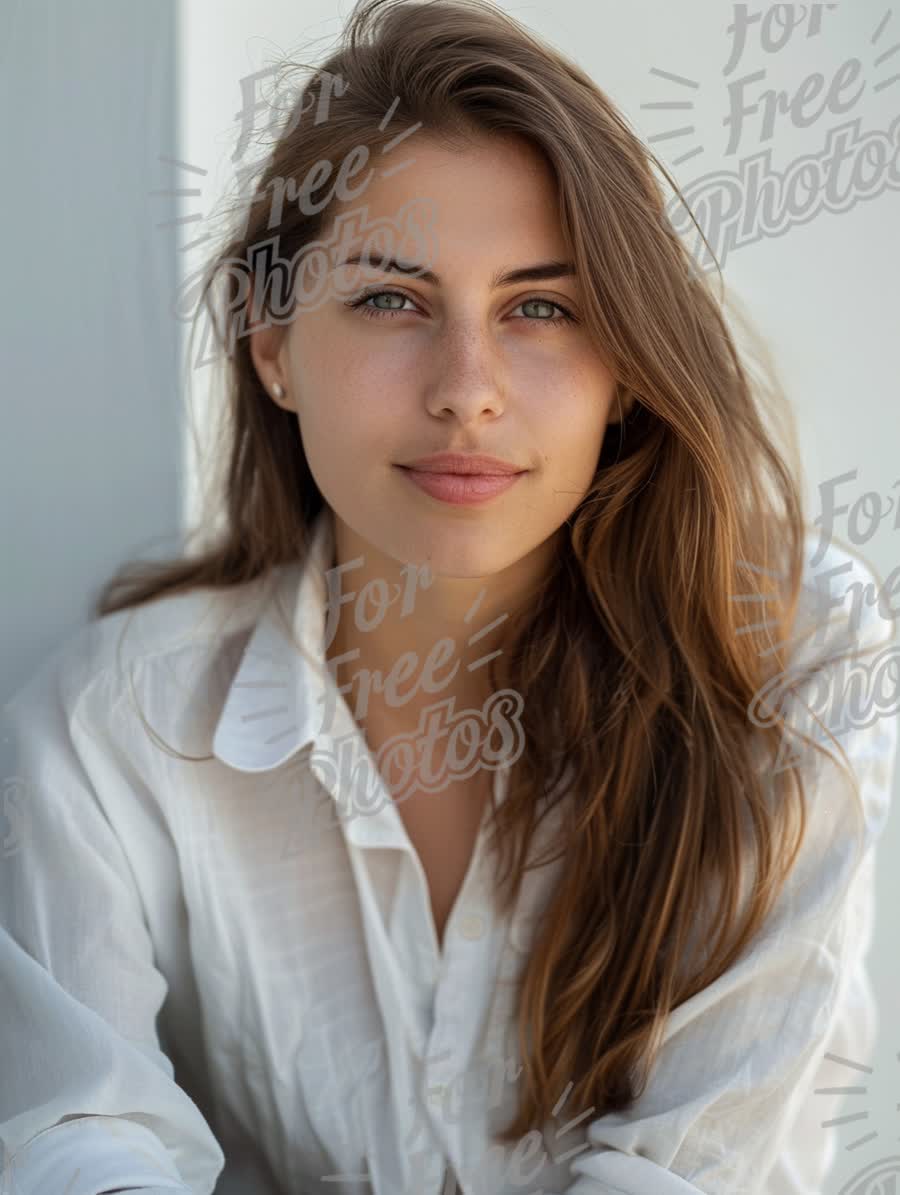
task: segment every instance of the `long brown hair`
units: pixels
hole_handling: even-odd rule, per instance
[[[519,1039],[524,1065],[517,1118],[497,1139],[508,1142],[546,1124],[559,1091],[574,1077],[574,1104],[604,1113],[628,1107],[647,1083],[668,1013],[733,965],[762,924],[796,858],[807,821],[798,767],[773,774],[759,763],[775,755],[786,724],[750,725],[747,709],[762,686],[786,668],[802,580],[804,523],[798,480],[765,417],[766,381],[751,376],[708,277],[700,274],[672,227],[653,167],[678,187],[588,75],[485,0],[365,0],[352,11],[338,49],[308,78],[291,116],[309,112],[327,80],[341,79],[324,122],[290,119],[263,165],[253,196],[270,195],[278,180],[302,180],[319,160],[340,161],[361,143],[373,154],[401,129],[422,123],[432,135],[461,146],[469,136],[520,134],[541,150],[556,174],[562,229],[574,256],[584,300],[584,324],[613,363],[620,396],[634,399],[627,418],[607,432],[591,488],[569,521],[569,538],[535,602],[512,618],[507,648],[494,662],[493,684],[524,695],[525,750],[511,773],[506,801],[493,811],[491,845],[498,853],[497,899],[503,911],[513,909],[535,829],[569,767],[567,816],[553,850],[567,862],[545,911],[517,992]],[[256,374],[245,335],[227,352],[228,444],[220,528],[201,554],[165,563],[125,567],[106,583],[95,606],[99,616],[197,586],[225,587],[246,583],[304,555],[323,499],[306,462],[295,415],[273,403]],[[331,207],[312,215],[288,204],[274,230],[266,202],[251,202],[208,270],[202,294],[211,315],[216,277],[234,286],[233,264],[276,233],[282,259],[326,235]],[[748,865],[753,877],[743,917],[738,914]],[[703,942],[702,962],[688,948]]]

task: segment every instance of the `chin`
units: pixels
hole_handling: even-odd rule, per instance
[[[421,565],[427,562],[434,577],[465,579],[488,578],[514,563],[524,552],[517,552],[508,532],[500,525],[492,535],[486,525],[474,526],[466,528],[456,527],[428,528],[419,533],[413,531],[393,537],[400,551],[389,553],[397,559]]]

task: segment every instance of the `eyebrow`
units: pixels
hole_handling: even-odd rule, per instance
[[[510,270],[502,270],[494,274],[491,279],[491,290],[523,282],[536,282],[576,275],[575,265],[571,262],[559,261],[551,261]],[[338,264],[335,268],[347,265],[363,264],[382,272],[397,272],[403,274],[414,274],[426,282],[436,286],[440,286],[440,277],[433,272],[413,263],[402,263],[394,259],[381,260],[376,264],[371,255],[361,253],[350,256]]]

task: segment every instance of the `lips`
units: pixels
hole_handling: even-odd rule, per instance
[[[489,474],[482,473],[468,474],[422,470],[398,466],[399,472],[432,498],[456,506],[475,505],[486,502],[518,483],[525,475],[525,471]]]
[[[418,473],[451,474],[464,476],[499,477],[511,476],[527,471],[522,466],[503,459],[477,453],[450,453],[446,452],[430,455],[401,465],[400,467],[413,470]]]

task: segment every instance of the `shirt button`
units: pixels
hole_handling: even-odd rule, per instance
[[[442,1085],[430,1087],[428,1098],[433,1103],[440,1103],[443,1099],[445,1087]]]
[[[484,918],[478,914],[470,913],[463,918],[460,925],[460,932],[462,936],[468,940],[476,940],[481,938],[485,931],[485,925]]]

